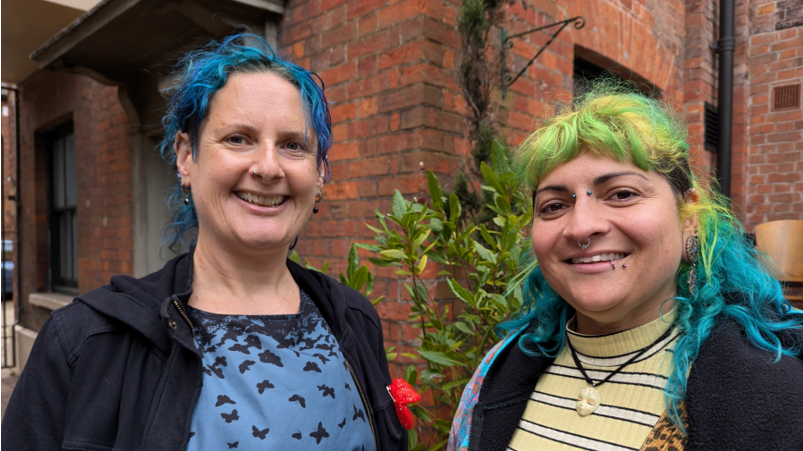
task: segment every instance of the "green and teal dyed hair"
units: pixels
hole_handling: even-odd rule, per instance
[[[517,156],[525,185],[534,191],[546,175],[560,165],[573,160],[586,151],[623,161],[631,161],[641,169],[662,174],[676,193],[680,223],[696,214],[699,218],[700,256],[698,262],[698,282],[696,294],[692,295],[685,282],[691,269],[690,263],[682,262],[677,271],[676,326],[681,333],[674,353],[673,368],[665,390],[667,408],[675,423],[682,427],[678,413],[679,404],[685,399],[688,373],[703,344],[719,319],[728,318],[740,324],[751,344],[774,354],[776,361],[783,355],[797,356],[803,352],[802,334],[791,340],[785,334],[791,329],[803,330],[803,312],[793,309],[783,297],[780,284],[773,278],[765,256],[756,252],[728,205],[728,200],[695,177],[690,167],[686,129],[669,106],[631,90],[603,84],[577,99],[572,108],[550,119],[521,145]],[[525,306],[519,317],[500,326],[503,331],[530,325],[519,344],[527,354],[555,357],[566,341],[565,325],[575,310],[548,285],[537,263],[533,260],[524,271]],[[693,188],[698,194],[698,201],[689,201],[687,195]]]

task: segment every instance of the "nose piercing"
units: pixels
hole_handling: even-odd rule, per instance
[[[576,199],[576,194],[573,194],[572,197],[574,199]]]
[[[256,168],[254,168],[256,167],[252,168],[252,173],[254,176],[258,176],[257,171],[256,173]]]
[[[592,193],[593,192],[589,190],[588,192],[587,190],[587,194],[589,197]]]
[[[584,250],[588,248],[590,246],[591,242],[590,238],[589,236],[587,243],[584,244],[579,242],[579,240],[577,243],[582,250]]]

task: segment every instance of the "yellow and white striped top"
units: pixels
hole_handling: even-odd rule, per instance
[[[601,403],[593,414],[582,417],[575,410],[579,392],[589,385],[573,361],[568,346],[564,347],[554,362],[538,380],[519,425],[509,444],[509,450],[519,451],[538,450],[596,450],[619,451],[640,449],[650,432],[666,409],[663,391],[672,367],[672,353],[679,333],[674,329],[668,337],[656,343],[639,358],[596,389],[601,394]],[[590,336],[579,334],[571,330],[573,320],[567,324],[568,337],[589,377],[596,382],[601,381],[640,351],[662,336],[670,326],[675,316],[675,308],[660,318],[636,328],[608,335]]]

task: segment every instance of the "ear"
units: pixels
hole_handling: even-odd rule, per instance
[[[699,228],[699,217],[696,213],[686,219],[684,222],[684,242],[689,236],[696,235]],[[691,188],[687,191],[684,196],[684,201],[686,204],[699,202],[699,194],[696,189]]]
[[[181,176],[183,185],[189,187],[191,186],[191,177],[192,167],[194,166],[193,157],[193,148],[188,134],[183,132],[177,132],[174,143],[174,151],[176,155],[176,163],[178,171]]]
[[[325,164],[322,163],[318,168],[318,177],[316,183],[317,192],[321,192],[325,183],[325,177],[326,173]]]

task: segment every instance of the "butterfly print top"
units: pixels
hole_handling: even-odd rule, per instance
[[[359,393],[344,360],[338,344],[313,301],[302,290],[299,313],[283,315],[235,315],[213,314],[189,307],[189,314],[195,327],[195,340],[203,356],[203,385],[192,415],[188,451],[216,449],[347,450],[373,449],[373,438]]]

